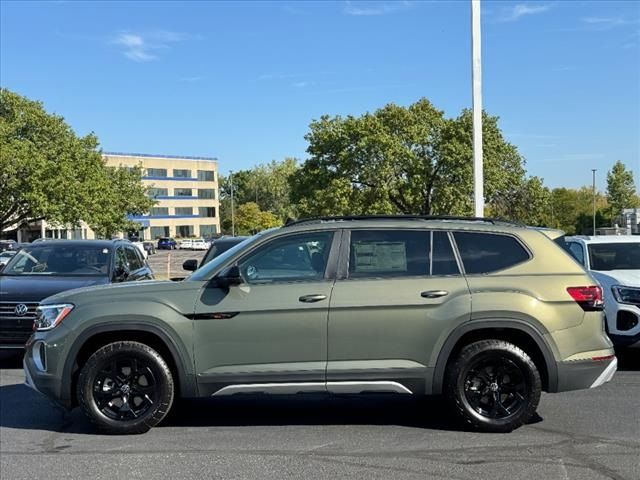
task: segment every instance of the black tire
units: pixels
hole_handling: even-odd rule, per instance
[[[135,434],[144,433],[164,419],[172,406],[174,395],[174,383],[170,369],[160,354],[145,344],[131,341],[120,341],[103,346],[92,355],[81,369],[77,386],[77,395],[79,403],[85,414],[99,429],[112,434]]]
[[[467,424],[475,429],[488,432],[509,432],[523,425],[535,414],[541,395],[541,378],[534,362],[522,349],[508,342],[500,340],[482,340],[465,346],[447,369],[445,380],[445,393],[456,414]]]

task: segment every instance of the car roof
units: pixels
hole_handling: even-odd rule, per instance
[[[525,225],[500,219],[488,218],[442,216],[435,217],[431,216],[391,215],[377,216],[338,217],[323,217],[306,219],[290,222],[276,231],[290,230],[309,230],[328,229],[351,228],[422,228],[467,230],[512,233],[525,229],[529,230],[533,228]]]
[[[578,236],[566,237],[566,241],[578,241],[582,242],[586,244],[596,244],[619,243],[640,243],[640,236],[636,235],[599,235],[595,236]]]

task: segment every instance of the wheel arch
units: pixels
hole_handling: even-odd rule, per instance
[[[439,394],[443,392],[444,378],[448,364],[464,346],[475,341],[487,339],[496,339],[508,341],[521,348],[531,356],[541,375],[544,391],[553,392],[558,389],[558,375],[556,362],[551,348],[547,343],[542,334],[534,327],[521,321],[509,319],[474,321],[463,324],[450,333],[439,353],[434,371],[432,385],[432,394]]]
[[[111,323],[94,326],[84,331],[76,338],[71,347],[65,361],[63,372],[61,395],[63,403],[71,407],[77,405],[75,391],[77,379],[81,368],[92,353],[102,346],[115,341],[139,341],[157,350],[167,363],[173,375],[177,377],[175,384],[178,389],[175,396],[192,397],[197,396],[195,381],[190,366],[189,356],[181,342],[177,341],[167,332],[159,326],[147,323],[136,323],[124,322],[122,323]]]

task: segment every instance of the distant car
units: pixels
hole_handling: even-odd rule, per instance
[[[124,240],[58,240],[30,244],[22,247],[9,261],[0,272],[0,349],[12,349],[21,350],[32,331],[32,327],[38,305],[44,298],[67,290],[95,285],[153,279],[153,273],[140,252],[131,242]]]
[[[208,250],[210,246],[210,243],[206,241],[202,238],[197,238],[192,240],[191,249],[194,250]]]
[[[143,242],[143,246],[148,255],[152,255],[156,253],[156,248],[153,242],[147,241],[145,242]]]
[[[172,250],[177,248],[177,243],[175,239],[168,237],[165,237],[158,239],[157,245],[157,249],[160,250],[164,249],[168,250]]]
[[[14,256],[16,252],[13,250],[8,250],[6,251],[0,252],[0,270],[7,264],[10,259],[10,258]]]
[[[184,239],[180,241],[179,248],[182,249],[192,249],[193,241],[192,239]]]
[[[17,244],[18,243],[13,240],[0,240],[0,252],[11,250],[16,250]]]
[[[240,236],[235,237],[231,236],[224,236],[213,240],[207,252],[198,266],[198,260],[192,259],[186,260],[183,264],[183,269],[189,271],[194,271],[215,258],[219,255],[250,237]]]
[[[625,347],[640,348],[640,236],[625,235],[621,236],[606,236],[584,236],[566,237],[565,241],[568,249],[575,259],[585,267],[601,285],[603,289],[607,332],[616,347]]]

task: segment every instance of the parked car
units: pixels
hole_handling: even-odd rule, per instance
[[[235,237],[231,236],[223,236],[211,241],[211,244],[207,252],[202,259],[199,265],[197,259],[192,259],[186,260],[183,264],[183,269],[189,271],[194,271],[198,268],[201,267],[224,252],[247,239],[249,237],[243,236],[239,236]]]
[[[178,248],[183,249],[192,249],[193,241],[192,239],[184,239],[180,241],[179,246]]]
[[[23,350],[26,341],[31,333],[38,305],[45,298],[60,292],[81,287],[147,279],[153,279],[153,274],[137,248],[127,241],[95,240],[59,240],[55,241],[33,243],[22,248],[14,255],[0,272],[0,349]]]
[[[205,241],[203,238],[197,238],[192,240],[191,247],[192,250],[208,250],[210,246],[210,243]]]
[[[144,243],[143,241],[143,246],[148,255],[152,255],[156,253],[156,248],[153,242],[149,241],[145,241]]]
[[[8,250],[6,251],[0,252],[0,270],[8,263],[9,259],[15,255],[16,251],[12,250]]]
[[[148,257],[148,253],[143,244],[143,242],[137,241],[132,241],[134,242],[130,242],[137,248],[138,248],[144,259],[147,259]]]
[[[409,217],[318,218],[295,222],[254,236],[224,252],[182,282],[152,282],[123,288],[107,287],[78,290],[51,296],[40,306],[34,336],[30,339],[24,362],[27,383],[68,408],[78,405],[97,426],[112,433],[142,433],[165,419],[176,397],[206,397],[250,393],[327,392],[337,394],[387,392],[408,395],[444,394],[461,419],[481,431],[506,432],[523,425],[536,411],[542,391],[555,392],[596,387],[612,379],[618,362],[603,326],[602,291],[589,274],[553,241],[563,232],[539,230],[491,220]]]
[[[17,250],[17,244],[18,243],[13,240],[0,240],[0,252],[2,252],[10,250]]]
[[[157,245],[157,249],[160,250],[164,249],[171,250],[176,249],[177,247],[177,243],[175,239],[168,237],[165,237],[158,239]]]
[[[565,241],[569,250],[576,260],[588,270],[603,288],[607,332],[616,347],[625,347],[640,348],[640,236],[625,235],[623,236],[582,236],[566,237]]]

